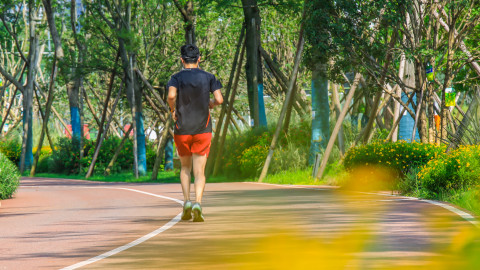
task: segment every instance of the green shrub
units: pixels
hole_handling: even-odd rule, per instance
[[[404,176],[413,168],[425,165],[426,163],[435,158],[444,156],[445,146],[439,146],[432,144],[424,144],[416,142],[411,142],[400,141],[395,143],[389,142],[376,142],[366,145],[358,146],[350,149],[346,154],[344,160],[344,165],[347,171],[359,166],[368,166],[372,165],[379,166],[383,166],[392,169],[400,176]]]
[[[246,171],[245,168],[242,171],[242,160],[245,155],[253,155],[252,151],[254,150],[246,151],[250,148],[256,145],[261,145],[266,146],[267,144],[268,138],[270,138],[270,133],[264,129],[252,129],[244,132],[238,135],[228,137],[225,144],[222,156],[222,160],[221,164],[222,172],[227,175],[231,175],[247,177],[251,175],[255,175],[258,170],[258,167],[256,167]]]
[[[21,152],[21,141],[15,139],[13,140],[0,141],[0,152],[1,152],[11,161],[15,164],[19,164],[20,160]]]
[[[233,175],[243,177],[252,177],[258,175],[263,167],[273,136],[275,124],[268,129],[254,129],[245,131],[238,135],[228,137],[225,146],[223,153],[221,166],[223,174],[229,176]],[[307,161],[310,144],[310,137],[311,129],[309,121],[301,121],[291,125],[288,134],[281,134],[269,169],[269,173],[277,173],[284,170],[299,170],[307,168]]]
[[[462,146],[447,155],[440,156],[436,159],[429,162],[423,167],[418,176],[422,183],[422,185],[427,191],[431,192],[431,196],[434,197],[441,192],[450,192],[454,190],[466,190],[478,184],[480,179],[480,145],[476,145],[474,146]]]
[[[103,173],[111,159],[116,149],[120,143],[122,139],[115,137],[110,137],[103,141],[102,146],[97,158],[95,166],[95,173]],[[112,173],[116,173],[132,168],[133,160],[133,145],[131,141],[127,140],[124,145],[114,165],[111,170]],[[85,145],[85,156],[83,160],[82,159],[82,164],[85,169],[85,173],[91,163],[94,154],[96,141],[87,141]]]
[[[81,142],[77,139],[71,139],[64,137],[60,138],[56,146],[57,150],[53,156],[53,162],[52,171],[57,173],[72,174],[79,174],[79,161],[80,153],[78,144]]]
[[[7,158],[4,154],[0,153],[0,199],[6,199],[11,198],[13,194],[16,190],[19,184],[20,175],[18,170],[14,163]]]
[[[36,173],[46,173],[53,172],[54,163],[53,156],[52,154],[48,154],[46,155],[41,155],[39,158],[38,165],[37,163]]]
[[[147,142],[146,147],[147,169],[153,170],[154,165],[156,157],[156,147],[154,143],[152,142]],[[161,171],[163,171],[163,163],[164,157],[162,157],[162,162],[159,169]],[[175,148],[174,151],[175,153]]]
[[[421,187],[421,183],[419,178],[418,175],[421,170],[421,167],[413,167],[397,184],[397,185],[396,189],[402,194],[411,196],[415,197],[419,197],[423,196],[421,194],[423,190]]]
[[[295,141],[290,142],[289,138],[286,143],[277,147],[272,158],[272,161],[268,172],[273,174],[278,173],[282,171],[298,171],[303,170],[307,168],[309,149],[309,143],[302,147],[295,144]],[[264,163],[265,159],[261,161],[262,168]]]
[[[84,152],[84,157],[80,160],[80,154],[78,150],[78,141],[73,141],[67,138],[62,138],[57,145],[57,149],[56,154],[51,157],[45,157],[45,159],[40,159],[42,163],[42,169],[38,172],[43,172],[44,168],[47,167],[47,171],[68,174],[79,174],[80,164],[82,165],[82,174],[86,173],[92,161],[95,149],[96,140],[84,140],[83,146]],[[112,136],[104,140],[96,161],[94,173],[103,173],[114,154],[122,139]],[[116,161],[111,170],[112,173],[118,173],[124,171],[131,170],[133,166],[133,144],[131,140],[127,140],[124,144]],[[151,142],[146,144],[147,167],[151,169],[154,163],[156,154],[154,146]]]

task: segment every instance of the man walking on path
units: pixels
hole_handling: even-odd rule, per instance
[[[181,47],[181,59],[184,69],[173,75],[168,83],[168,103],[172,112],[172,116],[175,121],[174,138],[181,164],[180,178],[184,197],[184,203],[182,216],[182,220],[188,220],[192,218],[193,211],[193,222],[203,222],[204,218],[202,213],[201,202],[206,180],[204,172],[205,167],[210,148],[212,133],[212,123],[209,110],[215,106],[223,103],[223,97],[221,93],[222,84],[218,81],[214,75],[199,69],[200,56],[199,49],[194,45],[189,44]],[[190,189],[192,165],[195,179],[194,183],[195,191],[195,202],[192,206],[190,199]],[[210,99],[210,93],[213,93],[214,99]]]

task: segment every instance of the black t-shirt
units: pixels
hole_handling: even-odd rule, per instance
[[[210,93],[211,93],[222,88],[222,84],[218,81],[214,75],[205,71],[195,68],[190,69],[185,69],[173,75],[167,85],[168,87],[172,86],[177,88],[176,112],[177,120],[175,124],[175,134],[182,135],[191,135],[212,132],[212,127],[209,110]]]

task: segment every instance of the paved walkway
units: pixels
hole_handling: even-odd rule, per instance
[[[464,229],[470,229],[474,226],[456,214],[441,207],[424,202],[372,194],[346,193],[327,188],[299,188],[251,183],[229,183],[207,184],[204,200],[205,223],[198,223],[179,221],[181,190],[179,184],[111,184],[72,180],[44,179],[22,179],[21,185],[14,199],[2,201],[0,209],[0,269],[74,269],[78,266],[83,269],[300,269],[307,267],[318,269],[350,268],[359,269],[375,269],[396,266],[428,265],[452,246],[452,237]]]

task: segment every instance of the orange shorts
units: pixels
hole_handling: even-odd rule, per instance
[[[203,134],[187,135],[174,135],[174,139],[177,150],[179,156],[191,156],[193,153],[199,155],[206,155],[208,156],[210,149],[212,133],[201,133]]]

